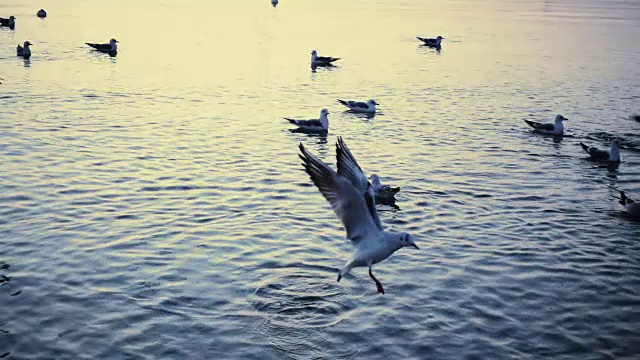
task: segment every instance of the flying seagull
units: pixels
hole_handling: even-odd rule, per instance
[[[569,120],[563,116],[558,114],[555,118],[555,124],[547,123],[541,123],[528,120],[524,120],[528,125],[532,127],[535,131],[542,134],[558,136],[563,134],[564,129],[563,125],[563,121]]]
[[[362,170],[340,136],[336,145],[337,167],[337,172],[306,150],[302,144],[298,145],[302,153],[298,155],[303,161],[303,167],[326,200],[330,203],[337,216],[341,221],[346,231],[346,236],[356,248],[353,256],[340,271],[337,279],[338,283],[353,267],[369,267],[369,275],[375,282],[378,293],[385,294],[381,283],[372,273],[372,265],[381,262],[397,250],[403,247],[411,247],[418,248],[410,234],[404,232],[400,233],[383,230],[376,210],[373,189]]]
[[[0,18],[0,26],[2,26],[9,27],[12,31],[15,27],[15,17],[13,16],[8,17],[10,18]]]
[[[29,42],[30,41],[25,41],[24,43],[24,47],[19,45],[17,46],[16,51],[16,55],[23,58],[27,61],[29,59],[31,55],[31,51],[29,47],[29,46],[34,45]]]
[[[329,124],[328,121],[328,115],[329,113],[327,109],[322,109],[320,113],[320,119],[303,120],[299,120],[288,118],[284,119],[298,126],[299,129],[304,131],[319,132],[324,132],[328,131]]]
[[[340,58],[318,56],[316,50],[311,51],[311,65],[312,67],[325,66],[333,66],[333,64],[332,63],[340,59]]]
[[[351,111],[361,113],[375,113],[376,109],[376,105],[379,105],[375,100],[371,99],[366,102],[359,102],[350,100],[346,101],[345,100],[337,99],[339,103],[349,108]]]
[[[393,187],[386,185],[381,184],[379,177],[375,174],[371,174],[371,181],[374,192],[375,198],[377,202],[389,202],[394,200],[394,196],[400,191],[400,187]]]
[[[117,55],[117,45],[118,41],[114,39],[110,39],[109,43],[104,44],[90,43],[84,43],[87,45],[91,47],[100,52],[109,54],[109,55],[113,56]]]
[[[444,38],[441,36],[436,37],[438,38],[428,38],[418,37],[416,38],[420,40],[424,43],[423,45],[430,47],[437,48],[441,48],[441,43]]]
[[[607,162],[611,166],[617,167],[620,163],[621,159],[619,150],[620,140],[618,139],[613,139],[611,142],[610,148],[608,151],[599,149],[595,147],[590,147],[581,142],[580,144],[584,151],[588,153],[591,160],[599,162]]]

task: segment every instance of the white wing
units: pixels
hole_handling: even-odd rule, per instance
[[[331,205],[337,216],[343,224],[347,233],[346,236],[355,245],[364,239],[378,237],[381,231],[374,222],[371,216],[363,197],[356,188],[352,185],[351,181],[337,173],[327,165],[307,151],[302,144],[299,145],[301,153],[300,158],[304,161],[303,166],[313,182]]]
[[[380,231],[384,231],[383,230],[375,205],[375,198],[374,191],[365,174],[360,167],[352,154],[344,142],[342,137],[338,137],[336,148],[337,165],[338,169],[338,175],[342,176],[348,179],[364,199],[370,214],[375,224]]]

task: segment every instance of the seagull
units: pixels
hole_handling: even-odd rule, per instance
[[[611,165],[612,164],[619,164],[621,160],[619,149],[620,141],[619,139],[613,139],[610,146],[610,150],[601,150],[595,147],[590,147],[584,144],[585,143],[580,143],[581,147],[590,155],[590,159],[595,161],[602,162],[607,162]]]
[[[12,31],[15,27],[15,18],[14,16],[10,16],[7,20],[7,18],[0,18],[0,26],[4,26],[9,27]]]
[[[316,49],[311,52],[311,65],[312,67],[323,66],[333,66],[332,62],[339,60],[341,58],[325,57],[319,56],[318,57]]]
[[[637,121],[640,122],[640,115],[633,115],[632,118]]]
[[[346,101],[345,100],[337,99],[339,103],[349,108],[351,111],[361,113],[375,113],[376,109],[376,105],[379,105],[375,100],[371,99],[366,102],[358,102],[350,100]]]
[[[17,46],[16,50],[16,54],[18,57],[22,57],[26,60],[30,59],[31,54],[31,50],[29,48],[30,45],[34,45],[29,42],[30,41],[25,41],[24,43],[24,47],[19,45]]]
[[[271,3],[274,8],[278,7],[277,6],[279,1],[277,0],[271,0]]]
[[[547,123],[541,123],[528,120],[524,120],[527,124],[531,126],[537,132],[542,134],[560,136],[558,135],[563,135],[564,128],[563,125],[563,121],[569,120],[563,116],[558,114],[555,118],[555,124]]]
[[[87,45],[91,47],[100,52],[109,54],[109,55],[113,56],[117,55],[117,45],[118,41],[114,39],[111,39],[108,44],[84,43]]]
[[[400,187],[393,188],[388,185],[382,185],[379,178],[376,174],[371,174],[371,182],[376,200],[380,202],[386,202],[393,201],[395,195],[400,191]]]
[[[378,293],[385,294],[381,283],[372,273],[372,265],[381,262],[402,247],[412,247],[419,249],[410,234],[383,230],[376,210],[372,187],[365,175],[341,137],[339,137],[336,145],[337,167],[337,172],[306,150],[302,144],[298,145],[302,153],[298,155],[303,161],[303,166],[313,182],[331,206],[342,223],[346,231],[346,236],[356,248],[353,256],[340,271],[337,279],[338,283],[353,267],[369,267],[369,275],[375,282]]]
[[[37,11],[37,17],[42,18],[48,17],[47,16],[47,12],[43,9],[41,9]]]
[[[327,109],[322,109],[320,113],[320,119],[304,120],[297,120],[289,118],[284,118],[294,124],[298,126],[300,130],[306,131],[317,132],[324,132],[328,131],[329,124],[328,121],[328,115],[329,113]]]
[[[437,48],[441,48],[441,42],[444,38],[441,36],[436,37],[438,38],[428,38],[418,37],[416,38],[420,40],[424,43],[423,45],[430,47]]]
[[[624,207],[628,214],[635,217],[636,216],[640,216],[640,202],[636,202],[633,200],[627,197],[626,194],[622,191],[620,191],[621,197],[619,203]]]

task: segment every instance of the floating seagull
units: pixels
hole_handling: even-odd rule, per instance
[[[43,9],[39,9],[37,13],[37,17],[42,18],[48,17],[47,16],[47,12]]]
[[[333,66],[332,62],[339,60],[341,58],[325,57],[319,56],[318,57],[316,49],[311,52],[311,65],[312,67],[323,66]]]
[[[329,113],[327,109],[322,109],[320,113],[320,119],[304,120],[297,120],[289,118],[284,118],[294,124],[298,126],[300,130],[306,131],[317,132],[324,132],[328,131],[329,124],[328,121],[328,115]]]
[[[438,38],[429,38],[417,37],[417,39],[421,40],[426,46],[436,48],[441,48],[441,42],[444,38],[441,36],[436,37]]]
[[[350,100],[348,101],[337,99],[338,102],[347,107],[353,112],[364,113],[375,113],[376,109],[376,105],[379,105],[375,100],[371,99],[366,102],[358,102]]]
[[[271,0],[271,3],[274,8],[278,7],[277,6],[279,1],[277,0]]]
[[[2,26],[9,27],[12,31],[15,27],[15,18],[14,16],[10,16],[7,20],[7,18],[0,18],[0,26]]]
[[[528,120],[524,120],[527,124],[531,126],[537,132],[542,134],[560,136],[558,135],[563,135],[564,128],[563,125],[563,121],[569,120],[561,115],[557,115],[555,118],[555,124],[547,123],[541,123]]]
[[[379,202],[389,202],[394,200],[394,196],[400,191],[400,187],[396,187],[392,188],[391,186],[387,185],[382,185],[379,178],[376,174],[371,174],[371,183],[374,191],[375,199]]]
[[[355,253],[351,260],[341,269],[337,279],[338,283],[354,267],[369,267],[369,276],[376,282],[377,293],[385,294],[381,283],[374,276],[371,269],[372,265],[381,262],[397,250],[403,247],[414,247],[418,249],[410,234],[386,231],[381,226],[375,205],[372,188],[365,175],[342,139],[340,136],[336,145],[338,171],[337,172],[306,150],[302,144],[299,145],[304,168],[314,183],[325,198],[331,205],[346,230],[346,237],[355,246]]]
[[[639,122],[640,122],[640,115],[633,115],[632,118],[633,119]]]
[[[84,43],[87,45],[91,47],[100,52],[109,54],[109,55],[113,56],[117,55],[117,45],[118,41],[114,39],[111,39],[108,44]]]
[[[628,214],[635,217],[636,216],[640,216],[640,202],[636,202],[633,200],[627,197],[625,193],[622,191],[620,191],[621,197],[619,203],[624,206],[624,207]]]
[[[613,139],[610,146],[610,150],[601,150],[595,147],[590,147],[584,144],[585,143],[580,143],[583,149],[590,155],[590,159],[599,162],[608,162],[609,166],[617,167],[621,160],[619,149],[620,141],[619,139]]]
[[[31,50],[30,52],[29,46],[32,45],[29,41],[25,41],[24,43],[24,47],[19,45],[18,45],[16,49],[16,53],[18,57],[22,57],[26,60],[30,59],[31,54]]]

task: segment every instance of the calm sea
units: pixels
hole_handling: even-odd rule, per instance
[[[142,0],[2,0],[0,17],[17,16],[16,31],[0,28],[0,244],[0,358],[25,359],[637,359],[640,353],[640,224],[624,217],[612,186],[640,199],[640,123],[629,118],[640,110],[640,2],[611,0],[499,1],[465,0],[343,0],[305,1],[281,0],[275,9],[270,1]],[[352,253],[332,210],[302,170],[297,154],[299,142],[334,166],[336,137],[342,135],[367,174],[377,173],[384,183],[402,187],[395,206],[379,206],[385,227],[411,233],[422,250],[401,250],[373,269],[388,293],[380,296],[362,267],[337,284],[337,273]],[[614,173],[586,161],[578,142],[605,148],[613,136],[622,140],[622,166]],[[292,133],[284,117],[312,118],[329,108],[330,131],[326,137]],[[558,112],[567,117],[567,137],[559,141],[531,133],[522,120],[551,121]],[[381,106],[373,119],[346,113],[336,99],[375,99]],[[313,48],[321,55],[340,57],[336,67],[312,72],[308,64]],[[84,42],[106,42],[113,37],[121,42],[116,58],[92,51]],[[422,46],[414,36],[445,37],[441,53]],[[27,40],[34,43],[30,62],[14,57],[15,46]],[[34,14],[44,5],[50,17],[40,20]]]

